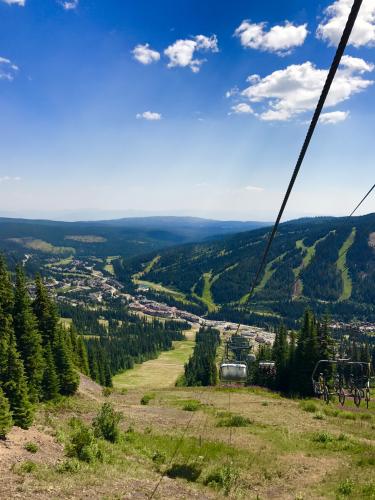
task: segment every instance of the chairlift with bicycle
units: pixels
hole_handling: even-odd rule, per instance
[[[341,405],[344,406],[345,402],[347,398],[352,398],[356,406],[359,407],[363,399],[366,403],[367,409],[371,398],[370,383],[372,374],[371,371],[371,364],[366,362],[352,361],[349,359],[337,359],[335,360],[319,360],[315,366],[312,375],[312,383],[315,395],[323,400],[328,404],[332,397],[337,396]]]

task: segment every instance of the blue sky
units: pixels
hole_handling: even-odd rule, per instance
[[[0,123],[1,145],[0,182],[0,214],[60,216],[81,216],[91,209],[91,215],[148,214],[187,214],[221,218],[272,219],[277,211],[304,137],[311,114],[335,50],[351,0],[270,2],[170,0],[149,1],[109,0],[0,0]],[[346,215],[374,182],[375,68],[375,0],[364,0],[358,21],[328,104],[288,207],[286,218],[319,214]],[[374,197],[364,205],[362,213],[375,211]]]

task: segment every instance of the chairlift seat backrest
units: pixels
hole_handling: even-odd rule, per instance
[[[247,380],[247,364],[243,363],[223,362],[220,367],[220,378],[222,381],[233,382],[243,382]]]

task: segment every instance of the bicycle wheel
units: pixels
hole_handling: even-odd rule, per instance
[[[361,403],[361,395],[359,390],[357,389],[355,389],[354,394],[354,402],[357,407],[359,407]]]

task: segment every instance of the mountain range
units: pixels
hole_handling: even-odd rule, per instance
[[[184,299],[202,306],[214,317],[226,315],[233,317],[237,313],[250,312],[266,317],[297,317],[307,305],[332,315],[351,319],[355,317],[362,319],[375,318],[375,213],[364,216],[348,218],[321,217],[295,220],[281,224],[270,253],[269,258],[250,304],[246,306],[247,297],[269,234],[269,228],[261,228],[211,241],[174,247],[135,259],[129,264],[132,273],[137,273],[143,282],[162,285],[165,296],[169,291],[176,300],[176,292],[183,294]]]
[[[79,256],[94,255],[101,257],[111,255],[123,255],[127,258],[161,248],[188,242],[204,240],[208,238],[246,231],[267,225],[261,222],[221,221],[188,217],[157,217],[137,217],[98,221],[66,222],[43,220],[0,218],[0,249],[21,254],[35,252],[40,256],[59,255],[66,256],[74,254]]]

